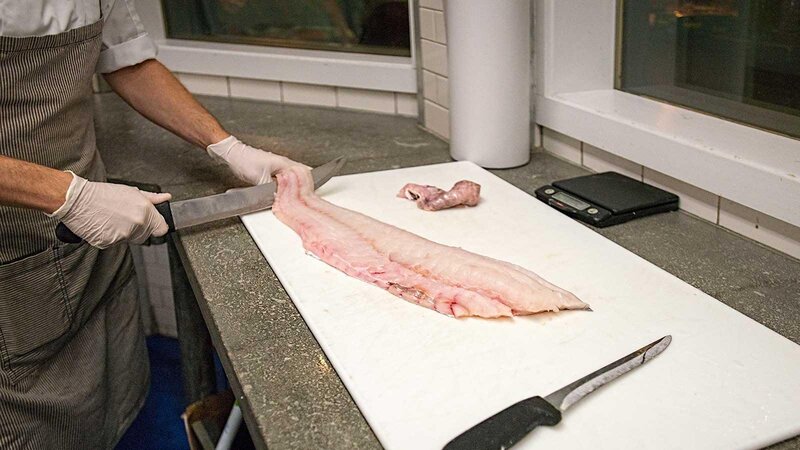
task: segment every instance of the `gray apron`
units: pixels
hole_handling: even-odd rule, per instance
[[[124,243],[101,251],[88,245],[62,245],[54,236],[56,221],[35,210],[0,206],[0,449],[45,448],[72,449],[96,449],[113,447],[138,413],[144,401],[149,383],[149,369],[137,300],[137,292],[130,253]],[[68,169],[90,180],[105,180],[105,170],[95,145],[91,81],[101,47],[102,19],[96,23],[55,35],[22,38],[0,37],[0,154],[63,170]]]

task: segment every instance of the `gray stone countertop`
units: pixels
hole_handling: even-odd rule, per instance
[[[180,232],[182,255],[212,338],[233,387],[242,404],[246,422],[258,447],[278,449],[340,448],[380,448],[380,444],[268,264],[239,220],[230,219]],[[690,215],[678,212],[645,218],[597,231],[610,239],[795,342],[800,344],[800,262]],[[373,114],[215,98],[200,99],[230,132],[251,145],[278,148],[289,157],[314,167],[342,154],[349,158],[343,173],[357,173],[451,161],[446,144],[418,128],[414,119]],[[143,119],[112,93],[95,95],[97,142],[111,177],[159,185],[177,200],[220,192],[240,184],[225,168],[194,147]],[[519,168],[492,172],[529,193],[550,181],[584,174],[588,171],[540,152],[533,152],[531,163]],[[770,448],[785,450],[800,449],[800,436]]]

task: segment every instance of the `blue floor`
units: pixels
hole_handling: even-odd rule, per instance
[[[117,450],[144,450],[148,449],[171,450],[188,450],[189,447],[181,415],[185,408],[180,362],[180,351],[177,339],[160,336],[152,336],[147,338],[151,375],[151,387],[143,409],[116,447]],[[218,386],[225,386],[225,375],[216,359]]]

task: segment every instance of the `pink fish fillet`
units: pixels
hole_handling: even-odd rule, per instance
[[[411,183],[406,184],[398,193],[397,197],[404,198],[415,201],[419,208],[428,211],[435,211],[461,205],[468,206],[477,206],[480,195],[480,185],[476,183],[466,180],[458,181],[449,191],[445,191],[437,187],[428,185],[422,185]]]
[[[441,245],[359,213],[336,206],[317,197],[313,191],[313,181],[309,169],[294,167],[278,174],[278,190],[273,210],[277,218],[292,229],[300,236],[305,249],[330,265],[349,275],[380,287],[410,302],[455,317],[475,316],[491,318],[567,309],[589,309],[587,305],[572,294],[551,284],[532,272],[512,264],[475,254],[459,248]]]

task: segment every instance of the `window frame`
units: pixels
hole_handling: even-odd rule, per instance
[[[535,120],[539,124],[604,150],[794,225],[800,224],[800,163],[800,141],[781,135],[678,106],[616,90],[618,0],[594,0],[590,2],[566,2],[555,0],[534,0],[534,34]]]
[[[158,59],[174,72],[278,81],[417,94],[416,52],[413,8],[415,1],[409,1],[409,10],[411,53],[409,57],[263,46],[221,43],[197,40],[167,39],[161,0],[140,0],[137,4],[137,10],[148,33],[155,41],[159,50]]]

